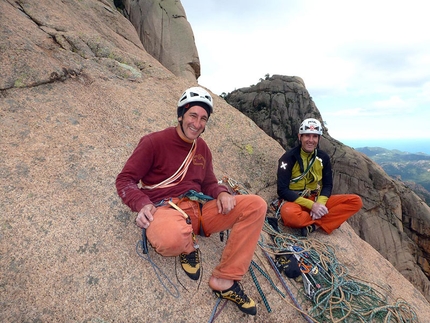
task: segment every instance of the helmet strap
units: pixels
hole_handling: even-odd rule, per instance
[[[183,118],[181,115],[180,119],[180,121],[178,117],[178,119],[179,123],[182,134],[188,139],[190,138],[186,137],[183,127]]]

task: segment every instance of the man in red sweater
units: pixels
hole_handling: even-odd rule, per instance
[[[195,235],[208,235],[226,230],[231,230],[219,264],[213,271],[208,284],[217,296],[233,301],[242,312],[252,315],[256,315],[256,303],[246,295],[238,283],[248,269],[263,225],[267,208],[266,202],[258,195],[231,195],[226,187],[219,184],[213,170],[212,155],[205,141],[200,137],[213,110],[212,96],[201,87],[193,87],[186,90],[179,99],[177,107],[178,125],[146,135],[142,138],[116,180],[117,191],[124,203],[137,213],[136,224],[141,228],[146,230],[148,240],[158,253],[164,256],[179,256],[185,273],[192,279],[197,280],[200,276],[200,259]]]

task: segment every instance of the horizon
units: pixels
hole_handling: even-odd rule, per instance
[[[340,139],[331,137],[335,139],[346,145],[355,149],[359,148],[370,147],[377,147],[384,148],[390,150],[397,150],[401,151],[415,154],[422,153],[430,155],[430,138],[418,139],[379,139]]]

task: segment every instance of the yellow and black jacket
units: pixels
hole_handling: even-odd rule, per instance
[[[297,146],[286,153],[278,160],[277,181],[277,192],[280,199],[291,202],[295,202],[309,209],[312,208],[313,201],[301,196],[305,192],[314,192],[317,196],[318,203],[325,204],[328,199],[331,195],[333,184],[331,163],[328,155],[323,151],[316,149],[311,153],[307,153],[301,149],[301,146]]]

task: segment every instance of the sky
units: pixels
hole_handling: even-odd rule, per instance
[[[330,135],[334,138],[344,142],[355,140],[419,140],[430,145],[430,29],[429,6],[427,0],[396,1],[376,0],[347,1],[287,0],[181,0],[194,34],[201,65],[201,75],[197,82],[216,94],[227,93],[239,88],[256,84],[267,74],[277,74],[302,77],[306,87],[322,116]]]

